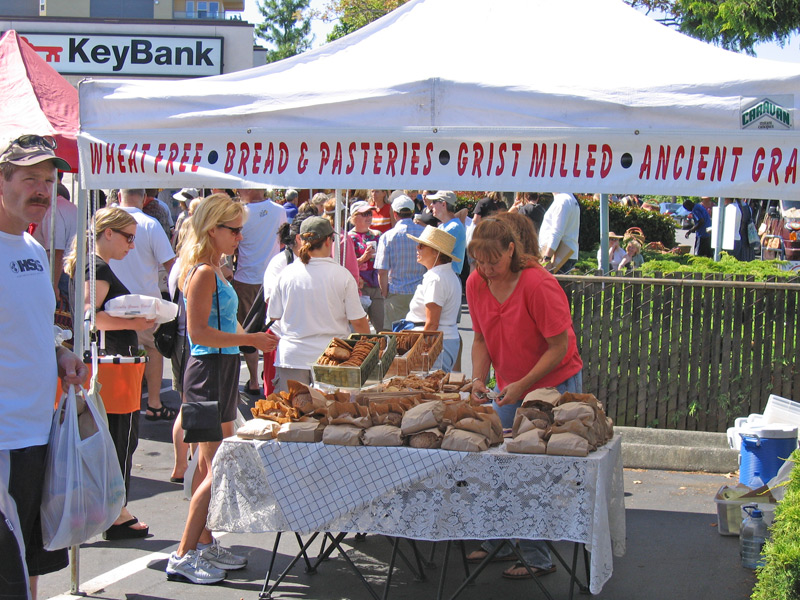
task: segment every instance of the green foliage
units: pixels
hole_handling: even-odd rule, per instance
[[[675,226],[672,218],[653,211],[625,207],[619,204],[609,204],[609,230],[622,235],[628,228],[637,227],[641,228],[645,236],[645,243],[660,242],[667,248],[675,247]],[[579,248],[597,248],[600,243],[600,218],[599,201],[580,199],[581,208],[579,242]]]
[[[765,546],[766,565],[758,570],[757,581],[752,596],[752,600],[800,600],[800,469],[794,468],[791,473],[784,498],[777,506],[774,523],[771,528],[771,538]],[[797,463],[800,459],[800,451],[796,450],[788,460]]]
[[[351,33],[380,18],[405,3],[406,0],[331,0],[326,7],[326,11],[322,14],[323,20],[331,20],[338,19],[338,22],[327,37],[328,43]]]
[[[652,277],[657,273],[718,273],[732,275],[752,276],[756,281],[764,281],[772,277],[787,278],[796,274],[781,269],[785,262],[776,260],[740,262],[724,251],[719,262],[715,262],[710,258],[687,255],[683,256],[653,255],[646,256],[646,261],[641,269],[643,275]]]
[[[255,27],[256,36],[275,46],[266,53],[266,63],[275,62],[301,53],[311,48],[311,20],[302,14],[309,9],[309,0],[259,0],[259,10],[266,21]]]
[[[794,0],[624,0],[630,5],[665,15],[657,20],[695,38],[714,43],[730,50],[754,54],[753,48],[756,43],[775,41],[782,46],[787,42],[792,34],[800,29],[800,3]]]

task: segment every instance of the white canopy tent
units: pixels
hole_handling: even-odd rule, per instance
[[[797,170],[798,136],[794,128],[800,89],[800,66],[756,59],[722,50],[672,31],[616,0],[494,0],[412,0],[399,9],[346,38],[276,64],[221,76],[181,81],[85,81],[80,86],[81,133],[79,138],[82,182],[91,188],[145,186],[360,188],[497,189],[572,190],[590,192],[800,198]]]

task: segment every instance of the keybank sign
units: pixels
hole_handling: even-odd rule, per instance
[[[194,77],[222,74],[223,38],[202,37],[130,36],[83,34],[62,34],[20,33],[22,37],[54,68],[61,74],[92,75],[161,76]]]

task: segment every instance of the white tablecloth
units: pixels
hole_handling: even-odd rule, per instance
[[[291,531],[306,535],[314,531],[363,532],[427,540],[511,538],[565,540],[584,543],[591,554],[590,592],[597,595],[613,572],[613,557],[625,553],[625,517],[620,439],[616,438],[586,458],[509,454],[500,447],[479,454],[397,447],[349,447],[314,444],[244,441],[234,437],[224,441],[214,459],[212,496],[208,524],[214,530],[244,533]]]

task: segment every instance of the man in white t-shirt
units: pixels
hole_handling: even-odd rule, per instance
[[[34,231],[34,237],[45,249],[51,262],[54,266],[54,290],[58,293],[60,279],[63,273],[63,261],[64,255],[69,253],[77,231],[78,207],[60,193],[57,197],[57,203],[54,233],[54,256],[50,258],[49,249],[51,230],[51,212],[49,208],[43,218]]]
[[[234,275],[233,286],[239,298],[238,313],[238,322],[243,323],[261,288],[266,267],[271,259],[280,249],[277,233],[280,225],[286,222],[286,212],[282,206],[265,197],[265,189],[238,189],[237,193],[245,208],[246,216],[242,232],[242,239],[239,245],[236,270]],[[260,395],[258,365],[258,351],[243,354],[249,371],[249,381],[245,387],[246,392],[253,395]]]
[[[174,262],[175,254],[168,238],[159,222],[143,213],[142,208],[145,198],[145,191],[141,189],[122,189],[119,194],[121,207],[133,216],[137,223],[135,246],[122,260],[110,260],[109,265],[114,273],[128,289],[131,293],[161,298],[159,267],[162,265],[168,275]],[[140,344],[144,346],[148,359],[145,368],[148,395],[147,410],[145,416],[146,420],[173,420],[177,414],[177,410],[163,405],[160,399],[163,365],[163,356],[156,350],[153,339],[154,327],[149,329],[137,332]]]
[[[45,250],[26,231],[30,223],[41,221],[50,204],[57,169],[72,170],[67,162],[55,156],[56,141],[51,137],[24,135],[11,142],[0,154],[0,255],[3,259],[0,269],[0,354],[0,557],[4,579],[0,593],[4,599],[17,600],[35,599],[38,576],[64,568],[68,563],[66,550],[44,551],[41,530],[40,509],[49,434],[58,377],[62,377],[64,385],[79,385],[86,379],[87,369],[79,357],[65,348],[54,344],[53,319],[55,301]]]
[[[539,240],[542,257],[553,264],[566,259],[556,272],[565,273],[572,269],[579,257],[579,248],[578,243],[580,223],[580,207],[576,198],[570,193],[555,193],[553,201],[545,214],[539,233]]]

